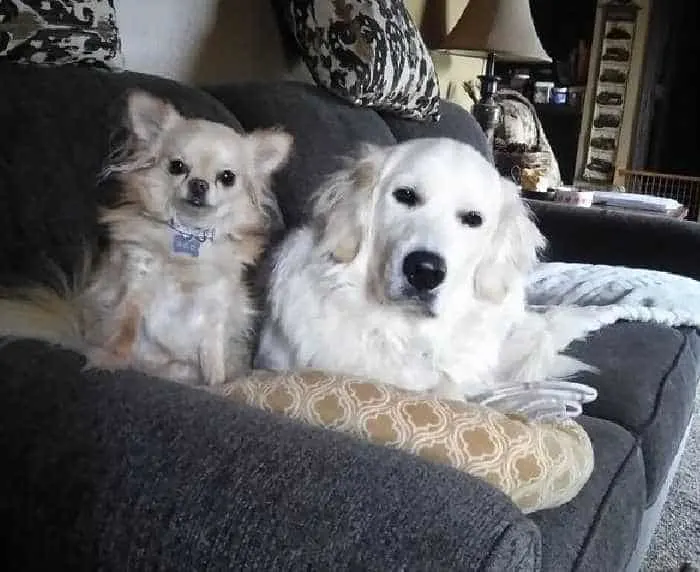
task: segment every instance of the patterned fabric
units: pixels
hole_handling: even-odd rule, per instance
[[[430,55],[402,0],[288,0],[285,17],[311,75],[318,85],[356,105],[371,107],[406,118],[422,120],[427,119],[438,120],[440,99],[438,80]]]
[[[518,92],[509,90],[501,90],[497,95],[497,100],[501,109],[501,116],[500,121],[494,132],[494,136],[498,145],[518,144],[534,150],[549,149],[544,132],[538,124],[538,119],[532,105],[527,99]]]
[[[581,426],[571,421],[562,424],[530,423],[518,417],[507,416],[482,406],[421,397],[387,386],[361,379],[312,371],[282,374],[258,370],[249,376],[228,384],[219,390],[227,397],[257,408],[280,413],[309,424],[347,433],[374,443],[403,450],[435,462],[446,464],[483,479],[504,492],[526,513],[555,507],[570,501],[587,481],[593,469],[594,459],[590,440]]]
[[[121,45],[115,18],[114,0],[0,0],[0,58],[22,63],[53,65],[79,64],[114,69],[122,68]]]
[[[502,175],[511,177],[528,190],[546,190],[560,185],[562,181],[558,162],[549,142],[533,105],[525,96],[514,90],[500,89],[496,97],[501,110],[501,119],[494,132],[495,163]],[[534,184],[534,188],[529,188],[522,179],[524,169],[537,171],[537,179]]]

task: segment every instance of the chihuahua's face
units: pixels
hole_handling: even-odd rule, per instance
[[[135,141],[133,152],[135,157],[134,168],[126,171],[124,175],[129,200],[138,203],[149,216],[165,221],[174,217],[183,223],[197,227],[215,227],[230,235],[259,232],[269,226],[278,211],[268,187],[270,176],[284,164],[290,151],[292,140],[291,136],[280,131],[266,130],[242,134],[222,124],[203,120],[184,118],[169,104],[144,93],[137,92],[130,95],[128,102],[129,117]]]

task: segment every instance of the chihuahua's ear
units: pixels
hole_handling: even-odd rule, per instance
[[[365,145],[359,158],[352,160],[347,167],[334,173],[317,192],[314,198],[312,217],[319,247],[338,263],[349,263],[358,255],[369,215],[368,211],[377,182],[384,157],[384,152],[380,147]]]
[[[248,135],[253,147],[253,160],[255,171],[265,178],[269,177],[275,172],[284,166],[290,156],[293,143],[293,139],[292,135],[281,130],[277,129],[261,129],[252,132]]]
[[[256,191],[253,196],[254,203],[261,210],[269,230],[274,232],[283,228],[283,217],[274,193],[270,187],[271,176],[285,165],[291,153],[293,138],[290,134],[278,129],[260,129],[247,134],[246,139],[250,145],[250,151],[252,167],[257,185],[254,185]]]
[[[475,293],[480,298],[497,303],[503,300],[515,283],[523,279],[528,272],[536,265],[539,252],[546,246],[546,240],[532,219],[531,213],[521,198],[517,186],[510,180],[500,177],[500,193],[502,197],[502,204],[495,232],[474,274]]]
[[[129,94],[127,104],[129,120],[132,132],[142,146],[148,146],[158,139],[162,133],[173,126],[182,117],[171,104],[161,99],[142,91],[134,91]]]

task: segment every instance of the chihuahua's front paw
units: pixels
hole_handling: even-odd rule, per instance
[[[98,369],[112,371],[129,368],[130,364],[130,355],[126,355],[118,353],[102,348],[95,348],[86,352],[86,357],[87,361],[86,366],[87,369]]]
[[[221,385],[226,382],[226,374],[223,361],[217,361],[215,361],[202,363],[201,374],[204,384],[211,386]]]
[[[201,346],[199,354],[199,362],[201,379],[204,384],[211,386],[222,385],[226,380],[226,373],[223,348],[221,346],[220,340],[216,340],[207,346]]]
[[[200,373],[202,382],[209,386],[215,386],[224,384],[227,380],[228,373],[227,368],[227,357],[235,345],[225,335],[225,330],[223,322],[210,327],[210,335],[202,341],[198,351]]]
[[[114,355],[118,360],[129,361],[132,356],[138,335],[138,331],[141,318],[141,314],[138,305],[131,303],[125,305],[125,311],[116,331],[105,345],[105,350],[109,353]]]

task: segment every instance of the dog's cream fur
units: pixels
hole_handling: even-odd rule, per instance
[[[551,315],[532,313],[525,308],[524,279],[545,243],[513,183],[505,179],[472,147],[449,139],[421,139],[383,148],[370,146],[316,194],[310,223],[289,235],[275,254],[266,315],[255,367],[274,369],[314,368],[365,376],[410,390],[427,391],[459,399],[487,390],[497,384],[565,376],[583,365],[557,353],[573,338],[565,320],[550,328]],[[417,249],[438,253],[445,259],[445,281],[428,296],[419,296],[409,288],[401,266],[406,254]],[[410,207],[394,198],[396,189],[414,190],[420,202]]]
[[[109,247],[95,271],[87,270],[84,283],[59,293],[40,288],[13,293],[0,300],[0,335],[45,340],[86,354],[89,367],[131,368],[190,384],[218,384],[249,369],[252,361],[250,338],[255,310],[244,273],[260,254],[278,215],[276,204],[268,187],[269,177],[285,162],[291,147],[291,136],[280,131],[265,130],[243,135],[222,124],[183,117],[168,103],[142,92],[134,92],[128,97],[129,142],[108,168],[108,173],[119,178],[123,192],[122,203],[103,212],[100,219],[109,229]],[[193,200],[193,181],[204,191]],[[202,239],[192,243],[192,233]]]

